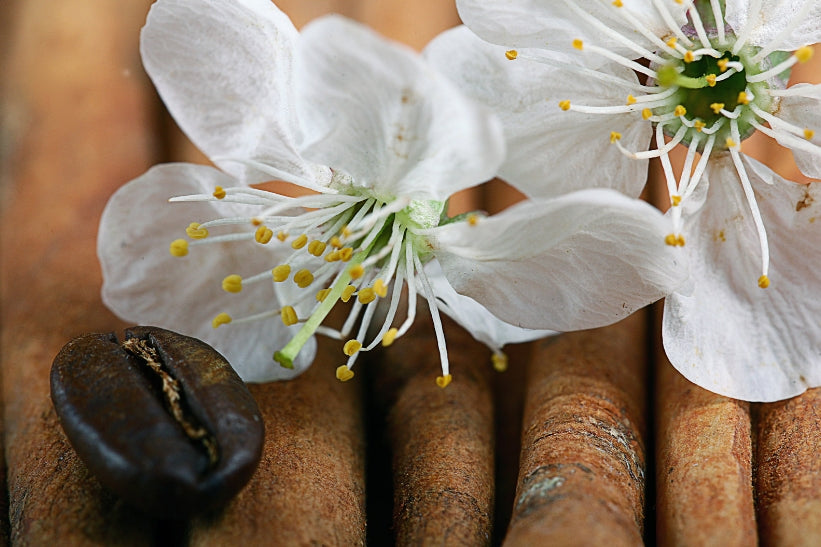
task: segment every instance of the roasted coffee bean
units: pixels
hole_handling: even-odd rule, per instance
[[[71,341],[56,356],[51,369],[51,391],[53,403],[68,438],[77,453],[100,482],[123,499],[151,515],[163,518],[186,518],[222,505],[239,491],[251,477],[261,457],[264,430],[260,412],[250,392],[226,360],[215,350],[200,340],[155,327],[134,327],[126,331],[124,342],[119,344],[114,334],[87,334]]]

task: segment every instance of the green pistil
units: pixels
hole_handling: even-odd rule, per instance
[[[706,75],[699,77],[691,77],[679,73],[674,66],[668,65],[657,71],[657,81],[661,86],[666,87],[676,86],[688,89],[701,89],[709,86]]]
[[[292,369],[294,360],[306,342],[310,339],[340,298],[345,288],[351,280],[350,269],[365,260],[375,245],[375,241],[367,248],[355,254],[351,259],[340,277],[331,288],[331,290],[293,338],[280,350],[274,353],[273,359],[285,368]]]

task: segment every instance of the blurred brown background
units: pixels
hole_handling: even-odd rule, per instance
[[[268,427],[265,454],[254,480],[224,512],[188,523],[172,523],[144,518],[110,496],[91,477],[65,440],[48,397],[48,373],[53,357],[65,342],[82,332],[119,330],[124,327],[99,300],[100,274],[95,254],[96,227],[104,204],[113,190],[157,162],[206,160],[176,130],[141,69],[137,37],[151,2],[144,0],[12,0],[0,4],[1,89],[0,164],[3,425],[4,461],[0,494],[0,539],[20,545],[220,545],[244,543],[250,545],[414,545],[655,544],[698,545],[821,544],[821,477],[818,390],[779,404],[749,405],[710,394],[684,381],[658,354],[652,309],[618,325],[510,349],[510,370],[498,374],[490,368],[487,352],[452,324],[446,325],[456,380],[444,391],[432,384],[438,363],[430,330],[422,324],[400,352],[385,351],[357,380],[343,385],[334,379],[335,357],[325,346],[312,370],[293,382],[252,386]],[[459,23],[455,8],[448,0],[314,0],[277,2],[298,26],[326,12],[344,13],[418,49],[439,32]],[[460,196],[455,208],[497,211],[519,197],[499,182]],[[745,151],[765,161],[783,175],[800,181],[789,154],[763,139],[745,141]],[[821,54],[795,72],[802,81],[819,82]]]

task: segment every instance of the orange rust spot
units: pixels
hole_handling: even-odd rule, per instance
[[[809,207],[814,201],[814,199],[807,190],[805,191],[805,195],[796,205],[796,212],[800,211],[805,208]]]

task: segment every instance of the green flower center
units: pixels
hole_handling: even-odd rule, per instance
[[[740,139],[748,138],[756,130],[750,122],[756,118],[752,105],[768,112],[772,107],[772,98],[766,91],[770,87],[767,81],[753,82],[748,81],[748,75],[763,73],[767,68],[751,61],[756,48],[744,48],[737,54],[732,53],[732,44],[730,42],[718,58],[708,55],[683,59],[669,58],[666,64],[657,70],[657,85],[674,91],[669,97],[665,105],[652,109],[652,115],[676,114],[679,119],[665,123],[665,134],[672,137],[686,124],[689,129],[681,141],[688,145],[697,133],[715,134],[717,149],[726,148],[734,143],[728,118],[736,120]],[[789,70],[783,76],[788,77]]]

